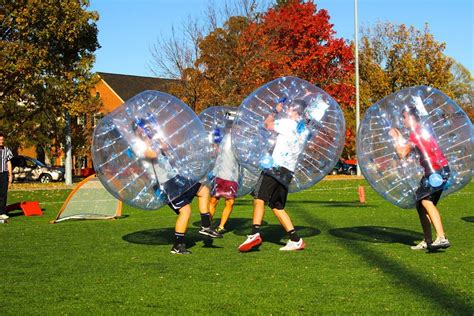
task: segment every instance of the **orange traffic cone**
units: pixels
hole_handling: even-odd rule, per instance
[[[358,187],[359,201],[361,203],[365,203],[366,201],[365,194],[365,190],[364,186],[360,186]]]

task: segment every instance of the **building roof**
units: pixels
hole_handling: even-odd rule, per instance
[[[124,102],[143,91],[148,90],[155,90],[163,92],[168,92],[169,88],[169,84],[177,81],[173,79],[166,79],[160,78],[148,77],[129,75],[98,72],[97,74],[105,81]]]

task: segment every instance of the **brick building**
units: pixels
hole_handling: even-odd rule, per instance
[[[94,127],[99,118],[103,117],[128,100],[138,94],[146,90],[155,90],[168,93],[170,85],[176,80],[150,77],[128,75],[98,72],[100,79],[91,93],[99,96],[102,102],[102,106],[99,113],[89,120],[85,117],[85,122],[90,121]],[[90,154],[83,157],[74,157],[73,165],[77,168],[92,168],[92,160]]]
[[[98,72],[100,79],[91,93],[100,97],[102,105],[98,113],[91,117],[85,115],[74,118],[73,124],[83,125],[85,124],[95,126],[100,118],[109,113],[129,99],[143,91],[148,90],[155,90],[164,92],[168,92],[171,83],[176,82],[175,80],[150,77],[128,75]],[[73,159],[74,173],[77,174],[81,173],[81,169],[88,169],[92,168],[92,160],[89,148],[87,155],[78,157],[74,156]],[[20,148],[18,154],[38,158],[35,148]],[[64,165],[64,153],[59,149],[57,153],[60,157],[49,163],[55,165]]]

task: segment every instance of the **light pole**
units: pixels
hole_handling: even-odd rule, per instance
[[[354,47],[355,51],[354,53],[355,57],[355,86],[356,108],[356,134],[357,136],[360,120],[360,116],[359,93],[359,69],[358,46],[358,13],[357,0],[354,0],[354,39],[355,43]],[[357,175],[360,176],[361,174],[358,159],[357,160]],[[356,154],[357,157],[357,151]]]

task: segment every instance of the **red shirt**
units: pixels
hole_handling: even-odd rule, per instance
[[[448,162],[438,144],[436,140],[430,132],[426,129],[418,127],[410,134],[409,141],[413,144],[420,155],[420,164],[425,170],[426,175],[430,174],[437,170],[439,170],[448,165]]]

